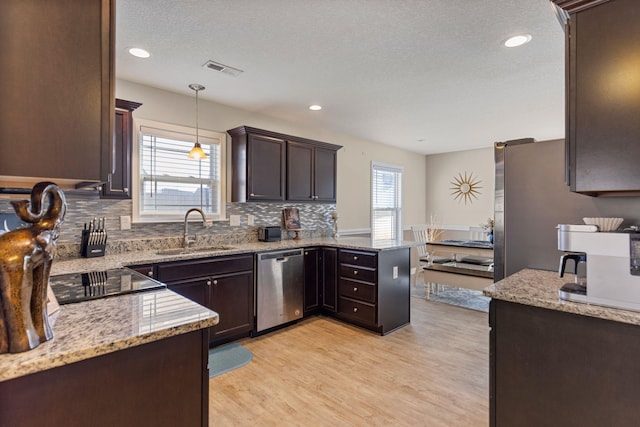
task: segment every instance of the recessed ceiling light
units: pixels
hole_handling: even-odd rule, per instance
[[[146,58],[150,57],[150,53],[144,49],[140,48],[130,48],[129,47],[128,52],[132,55],[139,58]]]
[[[322,109],[322,106],[315,104],[314,105],[310,105],[309,108],[310,110],[314,111],[318,111]]]
[[[520,35],[514,36],[508,39],[503,43],[507,47],[515,47],[520,46],[527,43],[532,40],[532,36],[529,34],[522,34],[524,35]]]

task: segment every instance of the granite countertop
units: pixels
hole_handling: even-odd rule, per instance
[[[622,309],[612,308],[596,305],[571,302],[559,299],[558,291],[568,279],[559,277],[557,272],[530,269],[524,269],[484,289],[483,293],[491,298],[543,308],[571,313],[631,324],[640,325],[640,312],[636,312]]]
[[[169,290],[164,289],[105,298],[74,304],[62,305],[59,310],[51,316],[54,338],[29,351],[12,354],[0,354],[0,382],[52,368],[95,357],[127,348],[213,326],[218,323],[218,314],[187,299]]]
[[[93,258],[78,258],[56,259],[53,264],[51,275],[91,271],[100,271],[132,265],[145,264],[219,256],[248,253],[264,252],[285,249],[321,246],[373,251],[383,251],[414,247],[417,242],[409,241],[396,242],[390,241],[377,241],[367,238],[344,237],[339,239],[327,238],[318,238],[297,240],[284,240],[276,242],[259,242],[201,245],[215,247],[225,246],[231,248],[222,250],[215,249],[209,250],[200,250],[179,254],[163,254],[158,252],[176,247],[167,246],[160,248],[147,248],[135,241],[131,241],[129,245],[132,250],[111,255],[108,250],[106,256]]]

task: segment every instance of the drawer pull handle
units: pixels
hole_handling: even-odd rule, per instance
[[[357,286],[356,288],[355,286],[353,289],[354,292],[357,292],[358,290]]]
[[[356,270],[354,270],[354,275],[357,275],[358,273],[358,271]]]
[[[354,313],[358,311],[358,308],[356,307],[354,307],[353,310]]]

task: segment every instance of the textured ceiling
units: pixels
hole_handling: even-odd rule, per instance
[[[266,115],[427,154],[491,146],[496,141],[528,137],[540,140],[559,138],[564,136],[564,35],[548,0],[123,0],[117,2],[116,77],[180,93],[193,94],[186,85],[196,82],[207,87],[199,97]],[[245,71],[238,78],[204,69],[202,65],[210,59]],[[502,43],[509,37],[521,33],[530,33],[534,40],[519,48],[505,48]],[[152,52],[151,58],[143,61],[126,54],[126,47],[141,46]],[[310,112],[307,107],[315,102],[325,107],[319,112]]]

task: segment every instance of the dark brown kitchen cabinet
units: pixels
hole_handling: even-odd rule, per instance
[[[410,257],[408,248],[374,252],[345,249],[339,249],[338,268],[338,293],[337,316],[344,320],[375,331],[384,335],[410,322],[410,287],[409,283]]]
[[[640,44],[640,3],[636,0],[594,0],[590,1],[552,0],[570,14],[565,27],[567,41],[566,46],[566,142],[568,179],[571,191],[594,195],[640,193],[640,171],[637,160],[640,156],[640,93],[637,80],[637,49]]]
[[[131,199],[131,162],[133,126],[132,112],[142,104],[126,100],[116,99],[113,146],[110,159],[111,161],[111,168],[107,177],[107,181],[102,187],[102,192],[101,197],[105,199]]]
[[[320,284],[321,277],[319,269],[320,261],[320,254],[321,250],[318,248],[308,248],[304,250],[304,278],[305,282],[304,295],[304,316],[314,314],[319,310]]]
[[[636,426],[640,417],[640,398],[637,391],[640,380],[640,326],[494,299],[490,302],[489,322],[490,328],[490,426],[517,426],[521,427],[550,425],[559,426]]]
[[[337,153],[335,148],[326,148],[313,144],[287,141],[287,200],[306,202],[312,201],[321,202],[336,202],[336,177]]]
[[[46,178],[54,181],[64,188],[72,188],[88,181],[95,184],[105,180],[110,166],[109,155],[112,144],[114,100],[114,63],[113,59],[115,6],[113,0],[65,0],[47,1],[3,0],[0,4],[1,51],[0,72],[0,148],[0,186],[24,186],[19,183],[32,183]]]
[[[285,197],[285,170],[286,143],[283,139],[271,136],[255,129],[242,126],[228,131],[232,138],[232,202],[259,201],[283,201]]]
[[[261,201],[301,201],[336,202],[336,153],[341,146],[245,126],[226,131],[231,135],[231,154],[232,172],[231,176],[232,202]]]
[[[218,345],[236,339],[249,336],[253,329],[254,319],[253,312],[254,286],[253,255],[231,255],[211,258],[163,263],[156,265],[157,275],[156,279],[166,284],[172,290],[218,313],[220,317],[217,325],[210,328],[210,345]]]
[[[337,290],[337,249],[333,248],[306,248],[304,251],[304,273],[305,281],[304,304],[304,316],[316,314],[321,310],[326,314],[330,314],[336,311],[337,304],[336,300]]]
[[[36,427],[49,426],[93,426],[97,427],[118,426],[209,426],[208,412],[209,402],[208,351],[207,332],[203,329],[124,349],[9,380],[0,383],[0,426]]]

